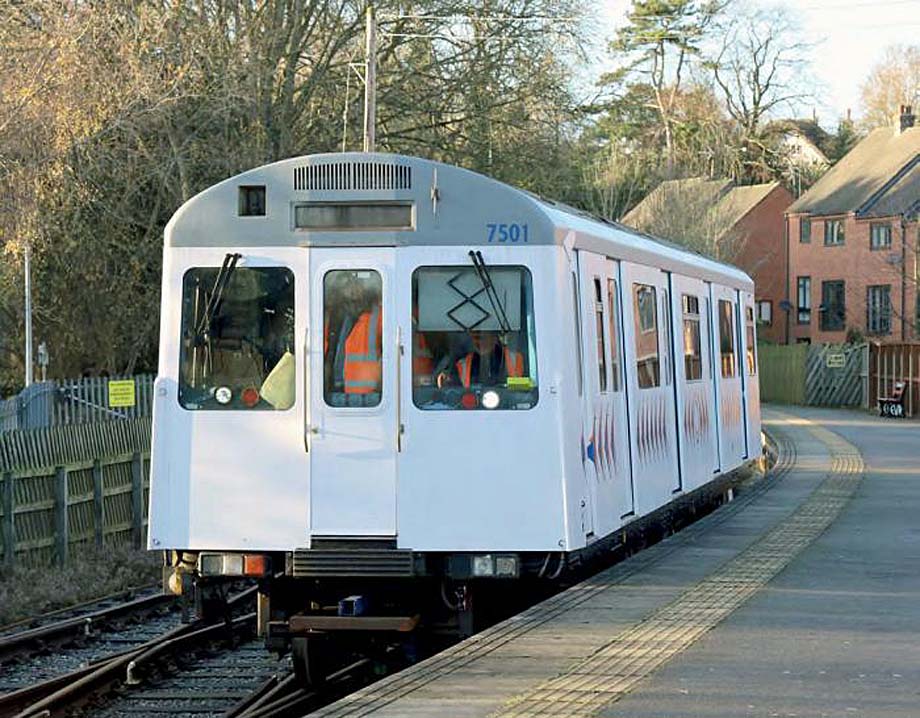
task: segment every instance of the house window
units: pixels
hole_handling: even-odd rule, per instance
[[[836,246],[845,244],[844,220],[840,219],[834,220],[826,220],[824,224],[824,242],[825,246]]]
[[[872,250],[887,249],[891,247],[891,223],[870,223],[870,247]]]
[[[834,331],[843,330],[845,326],[845,282],[840,280],[822,282],[822,293],[820,323],[820,329],[828,331]]]
[[[881,335],[891,333],[891,314],[890,285],[874,285],[867,288],[867,333]]]
[[[811,243],[811,218],[803,217],[799,219],[800,239],[800,243]]]
[[[798,277],[797,288],[797,320],[799,324],[806,324],[810,323],[811,302],[810,294],[811,286],[811,278],[806,276],[804,277]]]
[[[757,321],[766,326],[772,326],[772,300],[757,300]]]

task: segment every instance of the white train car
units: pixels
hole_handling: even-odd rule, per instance
[[[415,158],[382,154],[334,154],[296,158],[254,169],[201,192],[179,209],[165,230],[160,363],[155,395],[149,547],[170,550],[178,576],[263,575],[263,624],[303,609],[321,585],[340,597],[403,585],[449,586],[448,605],[478,580],[556,574],[565,563],[681,498],[703,490],[761,454],[752,280],[743,272],[465,170]]]

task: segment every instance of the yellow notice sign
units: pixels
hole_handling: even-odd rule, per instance
[[[112,380],[108,382],[108,403],[110,408],[127,408],[136,406],[135,382],[132,378],[131,380]]]

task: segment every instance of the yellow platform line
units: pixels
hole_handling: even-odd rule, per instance
[[[864,464],[858,449],[840,436],[806,420],[783,416],[786,423],[803,426],[829,450],[830,469],[825,479],[795,511],[749,547],[697,584],[635,626],[619,635],[590,656],[577,662],[565,672],[510,700],[495,716],[502,718],[525,718],[541,716],[594,716],[603,708],[618,700],[667,662],[684,651],[753,596],[826,530],[852,498],[864,473]]]

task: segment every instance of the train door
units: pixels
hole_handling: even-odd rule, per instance
[[[668,274],[658,269],[627,263],[621,263],[624,304],[624,333],[626,372],[629,401],[633,477],[637,513],[646,514],[667,502],[681,485],[675,424],[673,353],[671,347],[670,307]]]
[[[633,513],[633,499],[629,455],[626,397],[622,373],[622,323],[620,319],[619,280],[618,263],[595,254],[580,251],[578,255],[584,371],[583,435],[585,444],[585,465],[588,501],[591,506],[594,531],[599,535],[606,535],[619,526],[622,518]]]
[[[331,249],[309,249],[312,281],[311,320],[309,330],[309,389],[305,447],[311,459],[310,528],[312,536],[346,535],[395,536],[396,524],[397,385],[394,248]]]
[[[706,483],[718,467],[718,457],[715,392],[712,365],[710,323],[708,315],[709,291],[707,282],[672,274],[672,311],[675,318],[675,356],[677,429],[680,440],[680,466],[685,490],[692,490]]]
[[[711,310],[715,336],[715,353],[718,363],[716,375],[719,410],[719,439],[721,470],[726,471],[739,465],[745,456],[745,434],[742,377],[739,359],[739,346],[737,330],[737,291],[726,287],[712,285],[713,300]]]
[[[746,396],[746,423],[748,439],[748,457],[758,457],[761,451],[760,440],[760,425],[761,421],[760,410],[759,383],[759,359],[757,354],[754,294],[742,291],[741,296],[744,309],[744,341]]]

